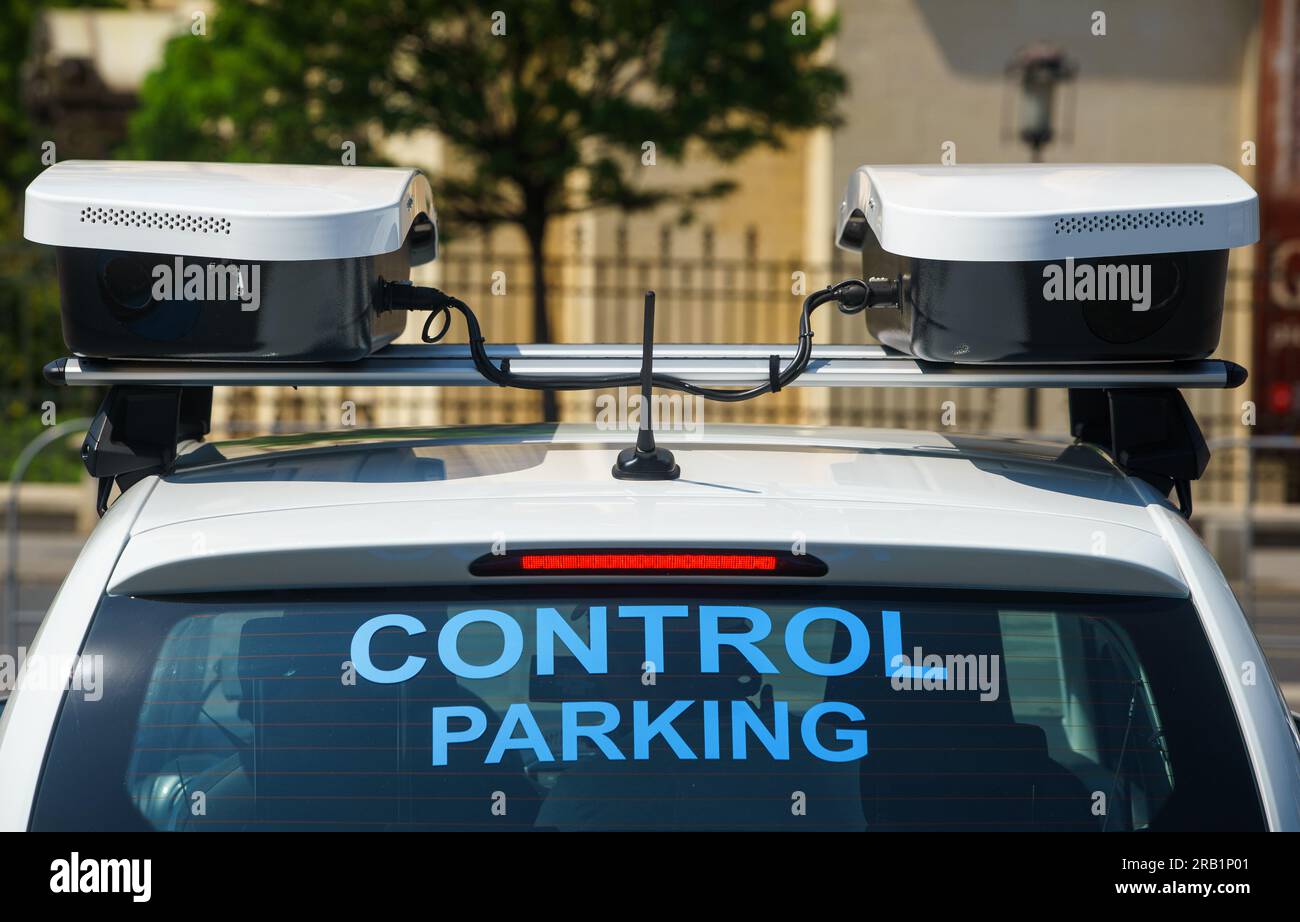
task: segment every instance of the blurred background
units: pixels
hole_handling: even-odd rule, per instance
[[[1294,705],[1300,695],[1300,318],[1300,92],[1298,0],[1159,0],[1107,5],[1091,0],[820,0],[773,4],[764,0],[623,0],[605,3],[570,0],[329,0],[68,3],[0,0],[0,468],[23,482],[5,491],[5,616],[27,640],[94,521],[92,492],[76,456],[77,420],[93,412],[100,394],[45,385],[40,366],[63,352],[51,251],[22,241],[22,190],[46,164],[67,159],[243,160],[421,166],[434,180],[444,243],[439,259],[416,276],[469,300],[494,341],[637,341],[642,291],[656,288],[661,341],[793,341],[802,293],[860,271],[855,257],[832,247],[835,208],[851,170],[863,162],[1211,162],[1236,170],[1261,193],[1261,244],[1233,253],[1220,354],[1251,369],[1244,389],[1188,394],[1214,452],[1193,520],[1242,598]],[[577,392],[551,397],[497,389],[217,389],[214,424],[216,438],[341,428],[343,401],[355,403],[357,426],[430,426],[554,419],[593,422],[597,395]],[[943,402],[955,401],[957,431],[1065,435],[1064,392],[808,389],[735,405],[707,404],[705,420],[940,428]],[[817,342],[868,342],[862,317],[819,316]]]

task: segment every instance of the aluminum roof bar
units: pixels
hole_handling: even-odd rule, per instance
[[[951,365],[924,362],[878,346],[816,346],[807,370],[791,387],[956,387],[1108,389],[1159,388],[1235,388],[1246,380],[1246,369],[1222,360],[1041,365]],[[99,386],[124,384],[170,386],[494,386],[475,370],[465,345],[392,345],[363,360],[342,364],[310,364],[251,362],[170,362],[72,357],[55,360],[45,367],[46,379],[57,384]],[[655,372],[673,375],[702,385],[738,388],[762,384],[769,376],[769,356],[792,359],[796,347],[784,344],[705,345],[656,343],[653,350]],[[500,344],[486,346],[493,361],[509,360],[509,371],[522,376],[637,375],[641,361],[641,344]]]

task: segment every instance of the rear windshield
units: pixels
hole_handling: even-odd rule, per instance
[[[102,658],[101,694],[67,693],[32,814],[34,828],[201,830],[314,829],[525,830],[759,829],[872,831],[978,829],[1123,831],[1140,829],[1259,828],[1264,822],[1238,729],[1193,608],[1184,600],[994,596],[675,586],[653,590],[606,585],[417,594],[385,593],[170,599],[104,598],[82,655]]]

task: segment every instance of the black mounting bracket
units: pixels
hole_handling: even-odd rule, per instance
[[[178,442],[191,439],[200,439],[211,430],[212,387],[116,385],[109,389],[83,441],[81,456],[88,472],[98,480],[96,510],[101,517],[105,512],[114,482],[123,491],[148,475],[167,473],[174,467]]]
[[[1180,391],[1173,388],[1152,389],[1071,389],[1068,394],[1071,433],[1076,439],[1102,447],[1123,471],[1150,484],[1165,495],[1175,491],[1180,513],[1189,519],[1192,512],[1191,481],[1201,478],[1208,464],[1210,453],[1202,432]]]

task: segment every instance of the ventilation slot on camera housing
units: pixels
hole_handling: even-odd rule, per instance
[[[174,212],[142,210],[89,205],[81,208],[80,221],[86,223],[159,230],[174,230],[207,234],[231,234],[231,221],[225,218]]]
[[[1059,235],[1187,227],[1204,225],[1204,212],[1198,209],[1174,209],[1170,210],[1140,211],[1103,214],[1088,214],[1058,217],[1054,222],[1054,232]]]

